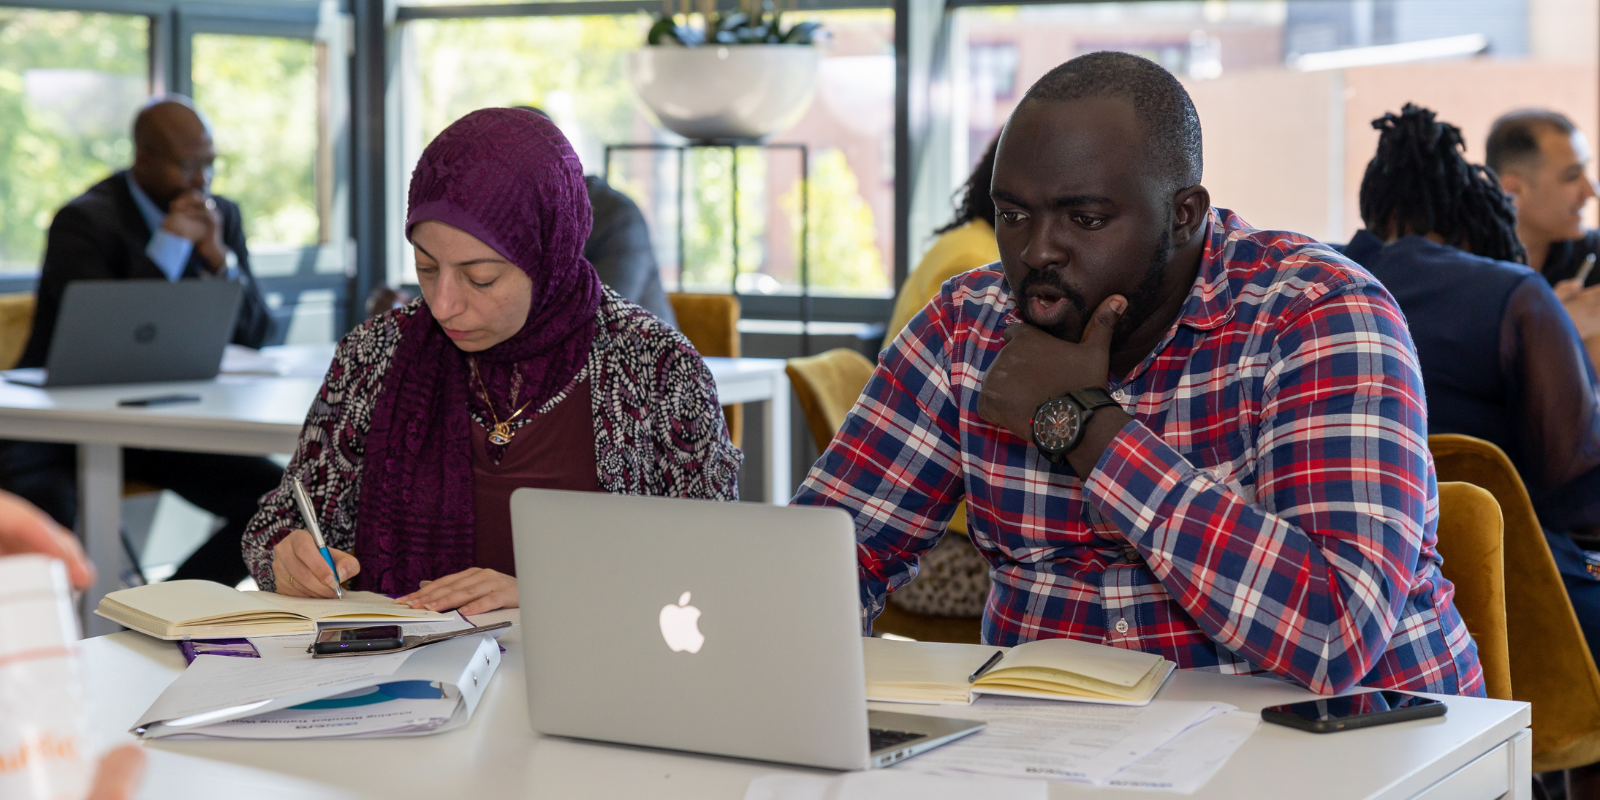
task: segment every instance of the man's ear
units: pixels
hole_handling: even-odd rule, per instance
[[[1196,184],[1178,190],[1174,196],[1173,221],[1173,241],[1175,245],[1180,246],[1189,242],[1203,230],[1209,215],[1210,207],[1209,191],[1202,185]]]
[[[1513,203],[1517,203],[1521,197],[1529,188],[1528,183],[1522,175],[1512,171],[1508,171],[1497,176],[1504,191],[1512,197]]]

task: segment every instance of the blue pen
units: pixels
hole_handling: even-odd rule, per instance
[[[295,476],[292,485],[292,490],[297,504],[318,549],[335,576],[335,583],[334,588],[339,598],[343,598],[342,589],[338,583],[338,571],[320,529],[314,509],[301,481]]]

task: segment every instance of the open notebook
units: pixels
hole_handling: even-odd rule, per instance
[[[394,622],[398,619],[448,619],[447,615],[395,604],[390,598],[372,592],[346,592],[343,600],[298,598],[258,591],[244,592],[210,581],[186,580],[153,584],[109,593],[101,601],[95,613],[127,627],[161,639],[208,638],[228,638],[314,632],[318,620]]]
[[[915,642],[863,638],[868,700],[942,704],[968,704],[979,695],[1001,695],[1115,705],[1140,706],[1148,704],[1176,666],[1158,655],[1067,639],[1038,640],[1011,648],[964,644]],[[998,650],[1006,653],[1000,662],[970,685],[966,679]]]

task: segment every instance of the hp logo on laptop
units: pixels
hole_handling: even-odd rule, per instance
[[[133,335],[134,340],[140,344],[148,344],[156,338],[158,331],[157,326],[153,323],[144,323],[135,328]]]

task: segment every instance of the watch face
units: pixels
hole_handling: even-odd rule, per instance
[[[1081,417],[1075,405],[1063,399],[1058,398],[1047,402],[1039,409],[1034,421],[1034,433],[1036,442],[1040,449],[1054,453],[1064,450],[1074,442],[1078,434],[1081,423]]]

